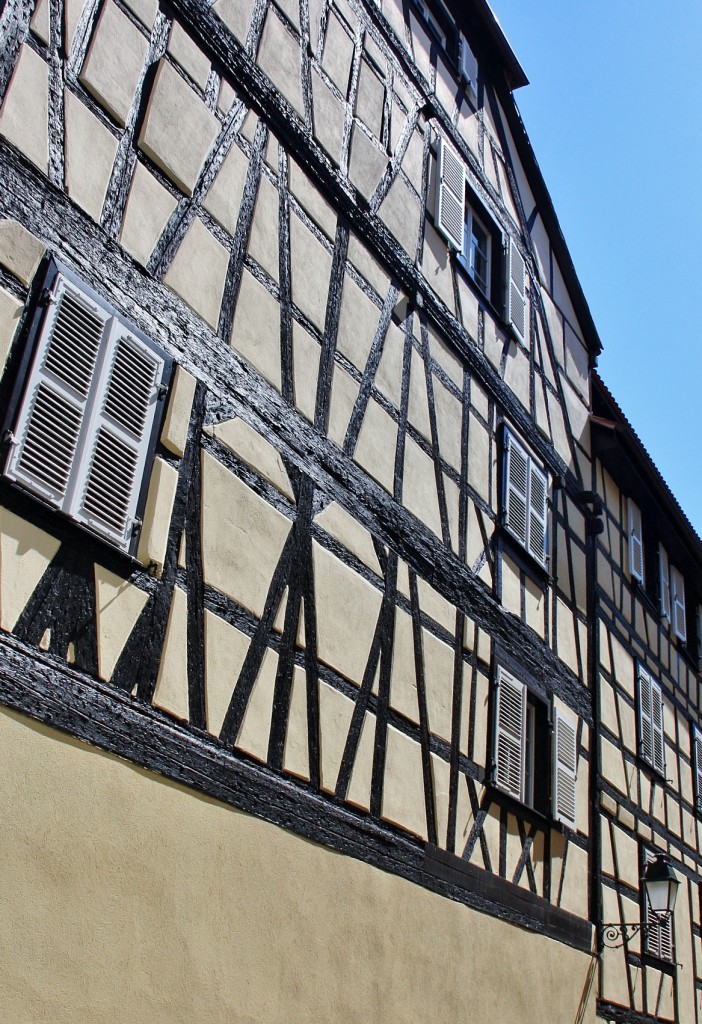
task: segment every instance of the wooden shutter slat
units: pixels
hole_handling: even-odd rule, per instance
[[[529,551],[540,563],[544,564],[546,560],[547,517],[548,484],[547,477],[530,459],[529,474]]]
[[[520,801],[524,800],[525,773],[524,768],[526,720],[526,686],[503,669],[499,667],[496,690],[495,743],[495,781],[497,786]]]
[[[437,194],[437,226],[449,243],[459,252],[463,251],[465,215],[465,169],[458,156],[444,140],[440,138],[439,147]]]
[[[154,416],[157,391],[164,365],[163,359],[133,335],[125,332],[121,327],[116,327],[100,384],[101,394],[94,407],[90,435],[94,440],[79,493],[76,517],[108,536],[125,549],[129,546],[138,493]]]
[[[659,564],[660,586],[660,594],[661,612],[664,617],[670,620],[671,616],[670,591],[670,577],[668,557],[665,548],[659,544]]]
[[[529,460],[526,453],[510,434],[507,434],[506,442],[507,454],[506,481],[506,525],[523,546],[527,547],[528,535],[528,498],[529,476]]]
[[[702,733],[698,727],[694,725],[694,762],[695,784],[695,798],[698,809],[702,809]]]
[[[509,268],[508,303],[508,318],[511,325],[520,339],[524,340],[526,336],[526,269],[524,260],[512,238],[510,238],[509,243],[508,263]]]
[[[554,709],[553,774],[552,790],[553,794],[553,817],[575,830],[576,827],[576,788],[577,766],[577,727],[573,720],[558,709]]]
[[[88,395],[94,378],[108,318],[106,313],[90,301],[64,277],[58,275],[37,345],[37,350],[15,429],[17,439],[7,465],[7,475],[59,508],[64,508],[77,466],[78,447],[87,407]]]

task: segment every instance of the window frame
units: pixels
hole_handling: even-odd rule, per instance
[[[643,523],[641,509],[631,498],[627,498],[627,510],[629,571],[632,578],[645,588],[645,562],[643,536]]]
[[[552,701],[529,684],[527,675],[506,667],[501,659],[495,665],[492,702],[492,785],[501,793],[522,805],[527,811],[573,831],[577,829],[578,718],[556,706]]]
[[[642,954],[668,964],[675,963],[675,942],[673,926],[674,913],[671,913],[663,923],[651,920],[651,909],[644,884],[640,891],[641,908],[641,919],[648,927],[643,937],[642,946]],[[642,860],[640,876],[643,879],[647,865],[661,852],[645,846],[642,849]]]
[[[127,557],[136,555],[152,469],[174,366],[173,359],[71,270],[51,256],[27,304],[27,329],[19,343],[19,362],[14,373],[8,368],[10,396],[3,424],[3,437],[7,443],[0,465],[0,475],[6,484]],[[59,438],[40,425],[39,396],[41,389],[53,404],[61,428],[67,427],[61,412],[72,408],[75,412],[74,436],[62,454],[59,445],[41,449],[41,440]],[[63,482],[52,488],[50,479],[51,461],[57,451],[62,461]],[[92,342],[81,337],[82,314],[89,318],[87,329],[93,331]],[[79,358],[88,356],[90,343],[95,346],[81,379]],[[31,470],[32,445],[38,455]]]

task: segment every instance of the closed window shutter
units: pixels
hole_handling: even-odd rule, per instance
[[[131,540],[134,518],[164,364],[164,359],[114,320],[106,359],[103,365],[90,423],[91,448],[84,460],[84,471],[76,495],[75,518],[128,549]]]
[[[64,508],[75,471],[78,448],[92,384],[109,315],[59,275],[50,300],[15,431],[15,439],[6,470],[8,476],[57,507]]]
[[[648,898],[644,894],[644,921],[649,926],[645,939],[645,950],[648,955],[669,961],[673,961],[673,922],[672,913],[664,922],[657,921],[650,908]],[[645,867],[655,859],[655,854],[651,851],[645,849],[644,854]]]
[[[498,671],[496,693],[495,740],[495,782],[498,787],[522,802],[524,801],[526,724],[526,686],[500,667]]]
[[[652,738],[653,742],[653,758],[652,763],[655,770],[661,775],[665,775],[665,751],[664,728],[664,711],[662,691],[658,683],[652,680],[651,685],[652,722],[653,728]]]
[[[682,641],[686,641],[687,637],[684,578],[680,572],[673,566],[670,566],[670,573],[671,598],[672,614],[672,621],[674,632]]]
[[[573,829],[576,829],[576,781],[577,759],[577,733],[576,722],[558,709],[554,709],[553,772],[553,817]]]
[[[698,727],[694,726],[693,734],[694,740],[694,763],[693,767],[695,780],[695,799],[698,810],[702,808],[702,733]]]
[[[529,473],[529,551],[540,563],[544,564],[546,560],[547,513],[548,484],[546,475],[530,460]]]
[[[671,615],[670,588],[670,577],[668,557],[665,548],[659,544],[659,564],[660,586],[660,596],[661,614],[670,621]]]
[[[512,238],[510,237],[508,259],[509,269],[508,306],[508,320],[520,339],[524,341],[526,334],[526,273],[525,262]]]
[[[528,490],[529,486],[529,458],[526,452],[515,440],[511,434],[506,434],[506,455],[507,461],[505,479],[505,499],[506,525],[523,546],[527,547],[529,522],[528,510],[529,506]]]
[[[437,203],[436,223],[439,229],[450,244],[459,252],[463,250],[465,215],[465,173],[463,164],[457,155],[444,140],[440,138],[439,145]]]
[[[651,694],[652,682],[651,677],[643,668],[639,668],[638,678],[639,698],[639,729],[640,751],[641,757],[649,763],[653,765],[653,733],[652,710],[652,698]]]
[[[642,538],[642,519],[640,509],[629,499],[628,504],[629,528],[629,565],[631,576],[640,582],[644,583],[643,543]]]

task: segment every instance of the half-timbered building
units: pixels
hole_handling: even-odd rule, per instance
[[[702,1010],[702,946],[700,942],[700,847],[699,816],[702,805],[702,751],[700,673],[702,605],[702,544],[606,386],[594,373],[592,393],[593,497],[603,525],[597,540],[593,617],[600,625],[592,641],[597,670],[593,767],[599,778],[600,821],[593,833],[592,864],[597,883],[593,919],[599,923],[601,956],[598,1015],[612,1021],[699,1021]],[[668,856],[680,884],[674,913],[661,925],[651,917],[641,881],[649,861],[659,853]],[[637,923],[651,926],[638,931]]]
[[[598,801],[593,756],[595,645],[595,511],[590,440],[590,372],[601,346],[512,94],[527,81],[486,0],[214,0],[5,0],[0,17],[0,411],[0,736],[3,873],[0,986],[7,1019],[197,1021],[595,1020]],[[684,567],[673,541],[664,538],[672,566]]]

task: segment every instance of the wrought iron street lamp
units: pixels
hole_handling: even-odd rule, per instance
[[[619,948],[639,933],[645,936],[651,929],[667,922],[674,911],[679,881],[667,856],[659,854],[648,864],[644,873],[643,884],[648,907],[648,920],[635,923],[604,923],[601,927],[602,943],[611,948]]]

